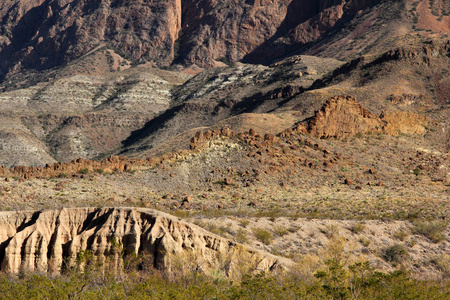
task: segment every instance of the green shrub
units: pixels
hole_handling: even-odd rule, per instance
[[[170,280],[166,273],[153,268],[153,256],[130,255],[125,257],[123,267],[118,267],[107,272],[93,268],[82,273],[70,270],[62,275],[45,276],[41,273],[37,274],[24,272],[18,276],[2,274],[0,278],[0,299],[152,299],[450,299],[450,281],[415,280],[409,277],[407,273],[399,271],[388,273],[374,272],[367,263],[359,263],[346,267],[332,260],[327,262],[326,269],[315,273],[316,279],[310,282],[302,281],[296,274],[284,273],[280,274],[248,273],[239,280],[233,282],[219,269],[204,274],[195,270]]]
[[[399,263],[403,261],[408,255],[408,251],[406,247],[404,245],[400,244],[395,244],[393,245],[388,247],[383,250],[383,253],[382,257],[388,262]]]
[[[289,233],[289,232],[285,227],[281,226],[277,226],[274,228],[274,232],[277,236],[281,236],[280,237],[285,235]]]
[[[323,283],[322,287],[326,292],[330,296],[334,299],[347,299],[349,292],[347,286],[347,279],[348,275],[343,265],[334,259],[327,260],[325,263],[328,268],[328,271],[318,271],[313,275],[317,278]]]
[[[437,267],[442,274],[443,277],[446,278],[450,279],[450,255],[446,254],[443,254],[433,259],[432,262],[436,264]]]
[[[335,236],[338,236],[339,234],[339,230],[338,226],[334,224],[329,224],[331,225],[327,225],[323,228],[319,230],[326,236],[326,237],[330,239]]]
[[[81,168],[78,172],[78,173],[83,174],[88,174],[89,172],[89,168]]]
[[[248,240],[246,231],[241,228],[240,227],[237,231],[236,238],[237,242],[244,244],[249,242],[248,241]]]
[[[362,237],[359,239],[359,241],[364,247],[368,247],[370,245],[371,241],[369,239]]]
[[[260,241],[267,245],[270,245],[273,239],[273,234],[268,231],[261,228],[253,228],[252,230],[256,238]]]
[[[245,228],[249,225],[250,221],[245,219],[243,221],[242,219],[239,223],[240,226],[244,228]]]

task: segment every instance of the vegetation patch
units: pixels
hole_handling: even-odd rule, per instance
[[[408,251],[406,247],[404,245],[400,244],[395,244],[393,245],[388,247],[383,250],[383,252],[382,257],[388,262],[397,263],[401,263],[408,255]]]
[[[80,174],[88,174],[89,172],[89,168],[82,168],[77,172]]]
[[[253,228],[252,230],[256,238],[260,241],[267,245],[269,245],[272,243],[273,239],[273,234],[268,231],[264,229],[260,228]]]
[[[449,225],[450,224],[446,221],[441,221],[436,220],[432,221],[419,221],[414,224],[413,231],[414,233],[422,235],[426,237],[430,240],[435,243],[437,243],[443,240],[444,238],[444,233],[443,235],[444,230],[446,230]]]
[[[349,230],[355,234],[361,233],[363,232],[365,228],[365,224],[364,224],[360,222],[356,222],[358,223],[354,223],[350,226]]]

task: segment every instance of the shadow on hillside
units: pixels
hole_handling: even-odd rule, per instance
[[[148,122],[141,128],[132,132],[128,138],[121,142],[124,148],[128,147],[149,136],[165,126],[168,121],[175,117],[178,112],[183,109],[183,104],[176,106],[171,108],[167,110],[160,115],[154,118]],[[124,150],[122,153],[127,152]]]

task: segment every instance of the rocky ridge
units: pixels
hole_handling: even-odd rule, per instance
[[[4,167],[0,167],[0,176],[15,176],[23,179],[76,176],[82,176],[82,169],[86,172],[99,170],[103,173],[151,168],[163,162],[175,161],[208,147],[212,141],[219,139],[232,140],[251,147],[249,157],[256,157],[266,151],[270,156],[283,161],[280,165],[290,165],[295,161],[303,159],[292,157],[286,152],[283,158],[273,146],[279,143],[278,138],[289,139],[294,133],[301,136],[294,139],[296,143],[305,144],[317,151],[325,153],[324,158],[333,153],[317,144],[315,144],[304,135],[309,135],[319,138],[330,138],[341,139],[359,135],[384,134],[397,135],[401,133],[406,134],[423,134],[428,121],[425,117],[409,112],[395,112],[377,117],[367,110],[351,96],[336,96],[327,100],[320,111],[316,112],[314,117],[302,121],[297,125],[277,133],[265,133],[261,136],[253,129],[244,132],[236,133],[228,127],[212,130],[197,131],[189,142],[189,150],[174,151],[158,156],[151,156],[140,158],[128,158],[117,156],[112,156],[101,161],[97,161],[86,159],[77,159],[67,163],[60,163],[48,164],[44,167],[38,167],[18,166],[8,169]],[[339,155],[334,153],[335,158],[323,160],[323,166],[330,166],[339,160]],[[315,157],[316,164],[306,157],[303,165],[316,168],[320,165]],[[287,142],[291,144],[291,150],[298,150],[291,141]]]

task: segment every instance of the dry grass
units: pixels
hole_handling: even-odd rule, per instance
[[[426,237],[432,241],[432,242],[437,243],[445,239],[443,232],[447,229],[449,225],[449,221],[419,221],[414,224],[413,231],[414,233],[422,235]]]

